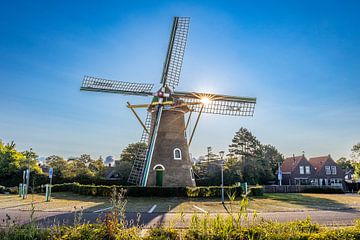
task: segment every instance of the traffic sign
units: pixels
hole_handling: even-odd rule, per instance
[[[53,169],[54,168],[50,167],[49,172],[49,178],[52,178],[53,174]]]

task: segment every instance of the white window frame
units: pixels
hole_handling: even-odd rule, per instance
[[[299,166],[299,170],[300,174],[305,174],[304,170],[304,166]]]
[[[325,166],[325,174],[327,175],[331,175],[331,167],[329,166]]]
[[[305,166],[305,172],[306,174],[310,174],[310,166]]]
[[[173,154],[174,160],[182,160],[182,154],[180,149],[179,148],[175,148],[173,151]],[[180,157],[176,157],[176,153],[178,150]]]
[[[158,164],[154,166],[153,169],[153,170],[157,171],[156,170],[164,171],[165,169],[165,168],[162,164]]]
[[[336,175],[337,173],[337,171],[336,166],[331,166],[331,173],[332,175]]]

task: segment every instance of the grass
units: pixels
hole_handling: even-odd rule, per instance
[[[296,211],[319,210],[327,210],[360,209],[360,195],[350,194],[315,194],[295,193],[287,194],[283,193],[281,194],[264,194],[264,196],[250,199],[248,209],[251,211],[263,212],[280,211]],[[87,196],[65,192],[53,193],[51,202],[45,202],[45,196],[38,194],[28,195],[28,198],[24,200],[16,195],[0,195],[0,209],[8,209],[31,210],[31,202],[34,202],[36,211],[51,211],[66,212],[73,211],[75,206],[79,210],[82,206],[85,212],[91,212],[112,206],[111,205],[108,197],[101,197]],[[192,199],[184,198],[134,197],[129,197],[125,212],[147,212],[153,205],[157,205],[153,213],[160,213],[169,212],[178,213],[180,212],[191,213],[195,212],[202,213],[193,206],[195,205],[211,213],[224,213],[228,210],[238,211],[239,206],[238,201],[231,202],[227,201],[224,206],[220,203],[220,199]]]

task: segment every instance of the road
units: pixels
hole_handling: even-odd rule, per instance
[[[320,210],[298,211],[284,212],[286,211],[276,212],[267,212],[257,213],[256,219],[274,220],[280,222],[284,222],[296,220],[305,220],[309,215],[312,219],[312,221],[322,225],[333,226],[353,225],[354,219],[360,219],[360,211],[352,209],[348,209],[346,210],[328,211]],[[173,213],[126,213],[125,216],[127,220],[132,220],[136,223],[137,222],[144,225],[146,228],[161,223],[168,223],[172,220],[179,219],[179,213]],[[42,211],[34,211],[34,217],[39,225],[45,227],[53,225],[54,223],[70,225],[74,224],[74,218],[76,214],[72,212]],[[10,218],[8,222],[12,223],[14,219],[17,223],[24,224],[28,223],[30,220],[31,211],[0,209],[0,218],[2,226],[6,225],[6,220],[8,215]],[[81,218],[81,222],[95,222],[99,219],[105,219],[106,212],[101,213],[87,212],[83,212]],[[187,227],[193,213],[184,213],[184,223],[179,220],[174,222],[177,228]],[[249,213],[249,219],[252,219],[254,213]],[[197,213],[198,216],[205,215],[204,213]],[[220,215],[228,215],[227,213],[223,213]],[[211,216],[215,216],[217,214],[210,214]],[[136,220],[140,219],[139,222]]]

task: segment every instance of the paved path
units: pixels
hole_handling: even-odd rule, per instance
[[[267,220],[273,220],[281,222],[296,220],[305,220],[309,215],[313,221],[322,225],[333,225],[337,226],[344,225],[353,225],[353,221],[356,219],[360,219],[360,213],[358,210],[350,209],[345,210],[327,211],[320,210],[312,211],[271,212],[257,213],[257,219],[263,218]],[[54,211],[50,212],[44,211],[35,211],[34,216],[39,224],[42,226],[49,226],[55,224],[53,223],[71,225],[74,223],[74,212],[58,212]],[[179,217],[179,213],[147,213],[140,213],[140,224],[144,224],[146,228],[160,223],[167,223]],[[0,209],[0,226],[5,224],[2,219],[6,219],[8,214],[11,222],[16,219],[17,223],[24,224],[29,222],[31,212],[27,211],[4,209]],[[96,222],[96,219],[104,219],[106,212],[104,213],[84,212],[81,217],[83,222]],[[185,213],[184,218],[185,222],[177,221],[176,226],[180,228],[182,227],[186,227],[193,214]],[[126,219],[135,221],[136,223],[139,218],[139,213],[126,213]],[[252,219],[253,213],[249,213],[249,219]],[[206,215],[203,213],[198,213],[197,216]],[[222,215],[229,215],[226,213],[222,213]],[[216,214],[209,213],[211,216]]]

